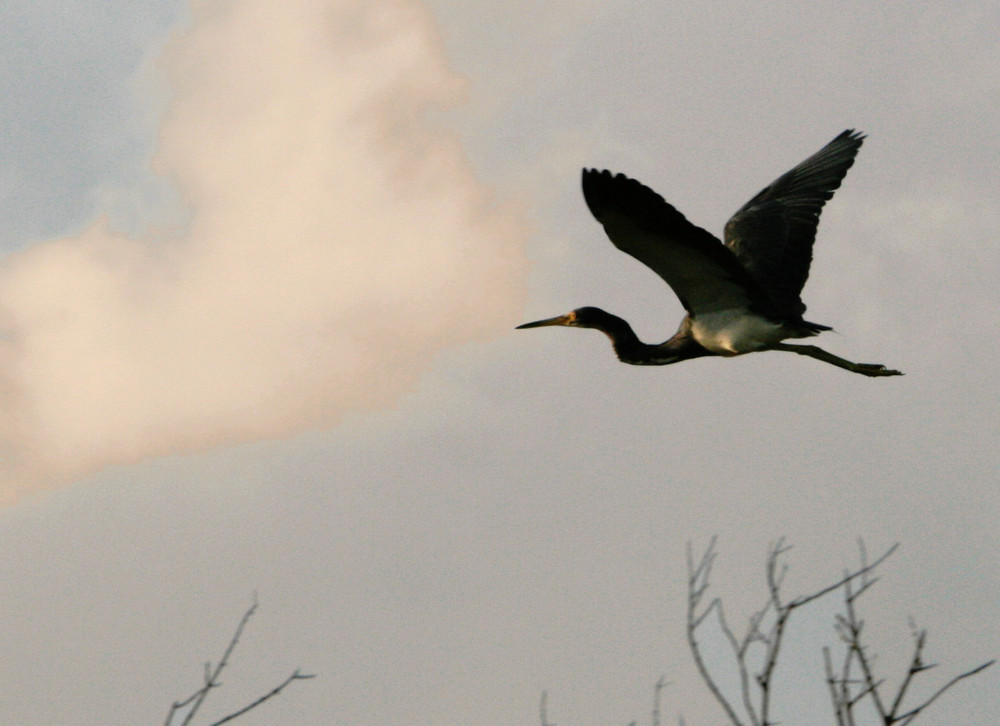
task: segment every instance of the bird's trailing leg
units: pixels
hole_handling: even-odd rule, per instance
[[[802,345],[779,343],[769,347],[774,350],[791,352],[811,357],[855,373],[873,377],[903,375],[900,371],[889,369],[880,364],[855,363],[834,355],[816,346],[810,345]]]

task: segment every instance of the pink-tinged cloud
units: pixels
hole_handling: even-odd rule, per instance
[[[474,175],[456,136],[427,121],[427,113],[459,101],[464,82],[451,71],[431,18],[416,0],[298,0],[282,2],[194,2],[192,24],[167,45],[160,65],[172,88],[154,163],[177,185],[190,215],[180,232],[133,238],[117,235],[103,219],[76,237],[35,244],[0,265],[0,428],[3,462],[0,484],[8,501],[32,489],[53,487],[112,465],[333,425],[347,410],[385,407],[414,386],[439,349],[495,336],[517,323],[525,293],[527,224],[519,210],[499,202]]]

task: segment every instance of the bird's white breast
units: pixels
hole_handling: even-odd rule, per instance
[[[738,308],[699,314],[692,319],[691,332],[696,341],[705,348],[719,355],[730,356],[758,351],[783,340],[787,335],[780,324],[758,316],[744,308]]]

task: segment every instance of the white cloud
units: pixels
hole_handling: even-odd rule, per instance
[[[474,177],[456,137],[427,123],[426,113],[459,100],[464,84],[448,67],[431,19],[418,3],[407,0],[364,2],[309,0],[279,6],[259,0],[235,4],[197,3],[192,26],[169,42],[161,63],[173,92],[161,130],[155,165],[175,182],[191,213],[190,221],[175,234],[131,238],[115,234],[103,219],[75,237],[37,244],[5,260],[0,272],[0,385],[4,387],[0,423],[5,444],[2,484],[8,498],[38,486],[53,486],[109,465],[330,425],[346,410],[385,406],[414,385],[436,351],[449,345],[488,338],[516,323],[523,299],[525,225],[519,210],[501,204]]]

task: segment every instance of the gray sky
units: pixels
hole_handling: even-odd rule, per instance
[[[789,537],[789,595],[824,584],[855,561],[858,536],[875,552],[901,541],[864,610],[889,677],[909,654],[909,616],[930,630],[928,687],[1000,653],[998,450],[998,229],[1000,12],[965,3],[676,4],[298,0],[287,3],[76,2],[15,4],[3,11],[0,209],[5,257],[0,271],[2,490],[0,595],[0,712],[5,723],[161,723],[170,702],[197,687],[203,661],[215,660],[255,590],[262,604],[207,715],[227,713],[301,667],[321,678],[295,687],[243,723],[535,724],[539,693],[549,690],[549,719],[564,726],[648,721],[653,683],[667,676],[666,722],[720,723],[721,717],[695,676],[683,641],[685,545],[720,535],[716,585],[736,619],[763,600],[762,563],[769,542]],[[836,327],[819,344],[844,357],[901,368],[903,379],[866,379],[808,359],[774,353],[653,368],[622,367],[597,332],[510,330],[517,323],[596,304],[629,319],[644,340],[667,338],[683,310],[654,274],[612,248],[581,202],[579,167],[602,166],[640,178],[713,233],[756,191],[849,126],[870,134],[844,185],[824,212],[806,296],[810,320]],[[831,641],[832,601],[796,629],[777,687],[784,723],[830,724],[819,649]],[[945,696],[923,723],[997,724],[997,672],[988,672]]]

